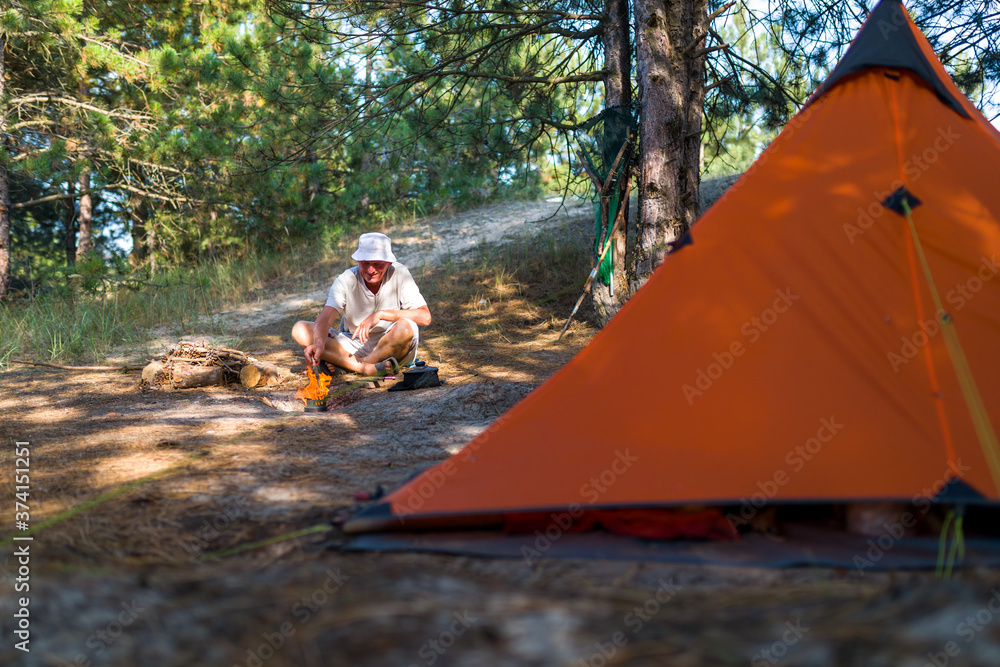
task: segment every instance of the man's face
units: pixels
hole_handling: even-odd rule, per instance
[[[372,285],[379,285],[391,263],[383,261],[359,261],[358,263],[361,274],[366,283]]]

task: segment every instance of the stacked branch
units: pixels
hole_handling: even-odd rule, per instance
[[[204,342],[196,343],[181,341],[167,352],[155,359],[143,369],[142,378],[147,386],[166,386],[172,388],[188,388],[236,383],[248,388],[277,385],[281,382],[278,368],[271,363],[258,360],[239,350],[212,346]]]

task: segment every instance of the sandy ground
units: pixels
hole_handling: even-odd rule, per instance
[[[135,374],[58,372],[25,368],[0,374],[0,482],[7,514],[2,535],[10,535],[15,515],[14,441],[30,441],[30,522],[52,521],[28,542],[7,543],[0,552],[0,665],[469,665],[881,665],[885,666],[1000,665],[1000,571],[963,570],[946,582],[927,572],[875,572],[827,568],[777,570],[589,560],[496,560],[414,554],[362,554],[343,551],[344,537],[331,522],[356,507],[355,493],[396,486],[414,473],[448,456],[571,358],[594,333],[583,323],[559,344],[551,322],[537,321],[500,346],[428,331],[424,353],[450,382],[439,389],[394,393],[339,384],[333,411],[304,415],[289,394],[303,382],[287,332],[293,320],[314,314],[326,290],[303,296],[275,295],[227,314],[252,353],[285,369],[284,385],[270,390],[215,388],[181,391],[143,391]],[[511,211],[488,210],[417,224],[397,234],[400,256],[415,265],[459,261],[471,246],[556,222],[532,223],[553,206]],[[20,597],[28,597],[29,653],[16,649]],[[28,546],[27,574],[16,553]],[[505,218],[502,234],[486,223]]]

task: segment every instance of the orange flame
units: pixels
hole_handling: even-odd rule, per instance
[[[328,375],[321,374],[317,377],[310,368],[305,371],[309,378],[309,384],[295,393],[295,398],[319,401],[325,399],[329,392],[329,387],[332,377]]]

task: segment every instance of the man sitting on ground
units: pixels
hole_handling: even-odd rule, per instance
[[[414,361],[419,340],[419,326],[428,326],[431,321],[430,311],[408,269],[397,261],[391,250],[391,239],[382,233],[367,233],[360,236],[357,251],[351,256],[358,264],[339,275],[330,288],[326,303],[315,322],[299,321],[292,328],[292,338],[303,347],[307,363],[312,366],[323,360],[338,368],[366,375],[383,375],[393,373]],[[337,317],[341,317],[339,331],[332,329]]]

